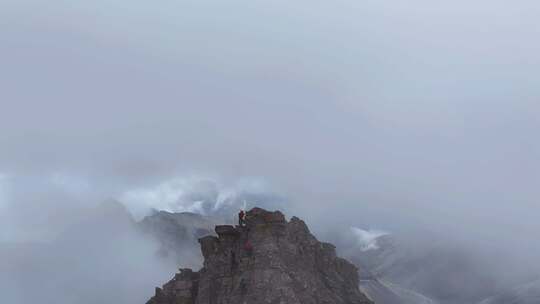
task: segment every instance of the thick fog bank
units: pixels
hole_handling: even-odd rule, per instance
[[[120,227],[88,224],[87,218],[100,202],[113,198],[124,203],[137,220],[155,208],[220,216],[231,222],[239,208],[260,205],[304,218],[318,237],[338,244],[346,254],[358,236],[350,227],[389,233],[422,254],[438,243],[473,264],[497,284],[526,281],[540,272],[539,213],[540,181],[539,101],[540,36],[540,2],[529,0],[509,1],[495,0],[437,2],[418,0],[403,3],[384,1],[226,1],[74,1],[0,0],[0,266],[0,294],[8,294],[12,304],[28,303],[39,297],[61,303],[95,303],[114,295],[116,303],[130,303],[152,291],[143,287],[175,271],[151,258],[156,244]]]
[[[18,231],[24,239],[13,239],[0,241],[0,281],[2,302],[18,304],[35,303],[57,303],[61,304],[76,303],[88,304],[95,303],[144,303],[153,292],[153,287],[170,278],[176,267],[176,263],[157,255],[159,245],[157,241],[141,233],[134,225],[129,213],[108,203],[94,208],[71,208],[69,214],[51,220],[55,224],[53,232],[39,222],[40,213],[66,212],[60,209],[49,209],[48,201],[44,198],[41,203],[27,213],[19,224],[25,228]],[[184,260],[186,266],[199,266],[199,260],[189,260]]]

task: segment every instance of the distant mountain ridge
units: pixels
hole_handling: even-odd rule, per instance
[[[480,302],[479,304],[536,304],[540,303],[540,279],[532,282],[516,287],[511,290],[492,297],[490,297]]]

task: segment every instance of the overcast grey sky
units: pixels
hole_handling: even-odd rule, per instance
[[[530,246],[530,258],[538,257],[540,250],[531,244],[539,230],[540,198],[540,119],[540,2],[531,0],[413,1],[171,1],[112,0],[76,1],[0,0],[0,238],[6,240],[34,239],[70,216],[70,208],[95,204],[108,197],[123,198],[138,213],[142,205],[173,208],[180,189],[202,179],[215,181],[220,192],[270,192],[286,198],[290,211],[316,222],[334,222],[392,230],[441,232],[476,243],[514,247]],[[30,214],[39,217],[31,228],[23,219]]]

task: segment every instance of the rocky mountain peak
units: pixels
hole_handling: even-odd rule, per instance
[[[271,212],[260,208],[254,208],[246,213],[246,226],[219,225],[215,227],[216,236],[205,236],[199,240],[204,261],[203,268],[196,272],[190,269],[183,269],[170,281],[161,288],[156,288],[155,295],[146,304],[236,304],[240,303],[299,304],[315,303],[338,304],[368,304],[372,303],[358,288],[359,279],[356,267],[344,259],[337,257],[333,244],[319,242],[310,232],[306,224],[298,218],[294,217],[288,222],[280,211]]]

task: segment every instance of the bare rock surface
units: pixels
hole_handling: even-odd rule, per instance
[[[185,268],[161,288],[156,288],[155,296],[149,300],[147,304],[251,304],[257,303],[280,304],[369,304],[373,303],[358,289],[359,281],[358,270],[354,265],[336,255],[335,247],[331,244],[319,242],[310,232],[305,223],[294,216],[290,221],[286,221],[285,217],[280,211],[270,212],[257,207],[247,212],[247,223],[245,227],[222,225],[215,228],[217,236],[206,236],[199,239],[205,266],[197,272]]]

